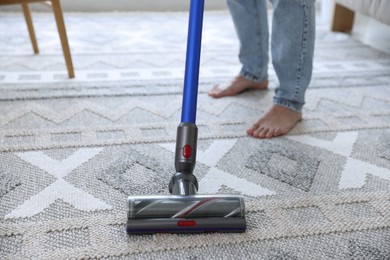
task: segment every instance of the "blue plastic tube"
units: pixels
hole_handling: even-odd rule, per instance
[[[184,89],[183,96],[182,109],[182,113],[181,122],[186,123],[195,123],[196,119],[197,100],[198,92],[199,72],[201,49],[202,28],[203,22],[204,0],[191,0],[190,7],[189,21],[187,43],[186,63],[185,70]]]

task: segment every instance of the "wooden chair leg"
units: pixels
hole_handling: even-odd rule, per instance
[[[29,7],[27,3],[21,3],[24,15],[28,30],[34,53],[37,54],[39,53],[39,50],[37,42],[33,25],[32,20],[31,13]]]
[[[59,0],[51,0],[54,14],[59,34],[64,55],[68,72],[69,78],[74,78],[74,70],[71,55],[66,32],[64,20],[63,18],[61,6]]]
[[[352,31],[355,13],[351,10],[341,5],[336,3],[335,5],[332,24],[331,29],[332,31],[343,32],[348,32]]]

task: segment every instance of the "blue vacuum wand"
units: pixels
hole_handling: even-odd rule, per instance
[[[183,98],[181,122],[177,129],[175,160],[175,166],[176,172],[172,177],[169,184],[169,190],[172,195],[164,196],[132,196],[128,198],[129,208],[127,226],[127,232],[131,234],[154,233],[164,232],[179,233],[222,232],[245,232],[246,228],[244,200],[242,196],[228,195],[196,195],[198,188],[198,182],[193,173],[195,167],[198,133],[196,125],[196,115],[200,61],[204,0],[191,0],[190,7],[185,76]]]
[[[203,20],[204,0],[191,0],[189,23],[187,42],[187,46],[186,61],[184,85],[182,108],[182,112],[181,123],[191,123],[195,124],[196,120],[197,99],[198,93],[199,70],[200,64],[201,48],[201,44]]]

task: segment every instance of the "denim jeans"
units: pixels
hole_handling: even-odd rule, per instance
[[[276,89],[273,103],[286,107],[295,111],[300,112],[305,102],[305,93],[311,79],[314,49],[315,31],[315,0],[270,0],[273,6],[272,29],[271,43],[272,63],[279,81],[279,85]],[[240,42],[239,59],[242,65],[240,75],[254,82],[260,82],[268,78],[267,72],[269,59],[268,55],[269,51],[269,31],[267,15],[267,4],[266,0],[227,0],[228,6],[231,13],[238,37]]]

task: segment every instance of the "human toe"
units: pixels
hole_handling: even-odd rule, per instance
[[[223,97],[225,94],[225,90],[220,88],[220,87],[221,86],[217,85],[213,87],[208,93],[209,96],[216,98]]]
[[[219,92],[220,92],[219,86],[218,85],[214,85],[216,86],[212,86],[214,87],[210,90],[208,92],[209,95],[214,95],[218,93]]]
[[[256,138],[262,138],[262,137],[264,130],[267,130],[262,126],[260,126],[254,131],[252,136]]]
[[[265,133],[264,138],[271,138],[276,136],[275,133],[276,129],[267,129],[269,130]]]
[[[247,130],[247,134],[252,135],[253,137],[254,132],[258,129],[259,125],[258,124],[254,124],[248,129]]]
[[[267,128],[263,128],[263,130],[258,134],[258,138],[265,139],[263,138],[268,138],[268,136],[271,132],[272,133],[271,129]]]

